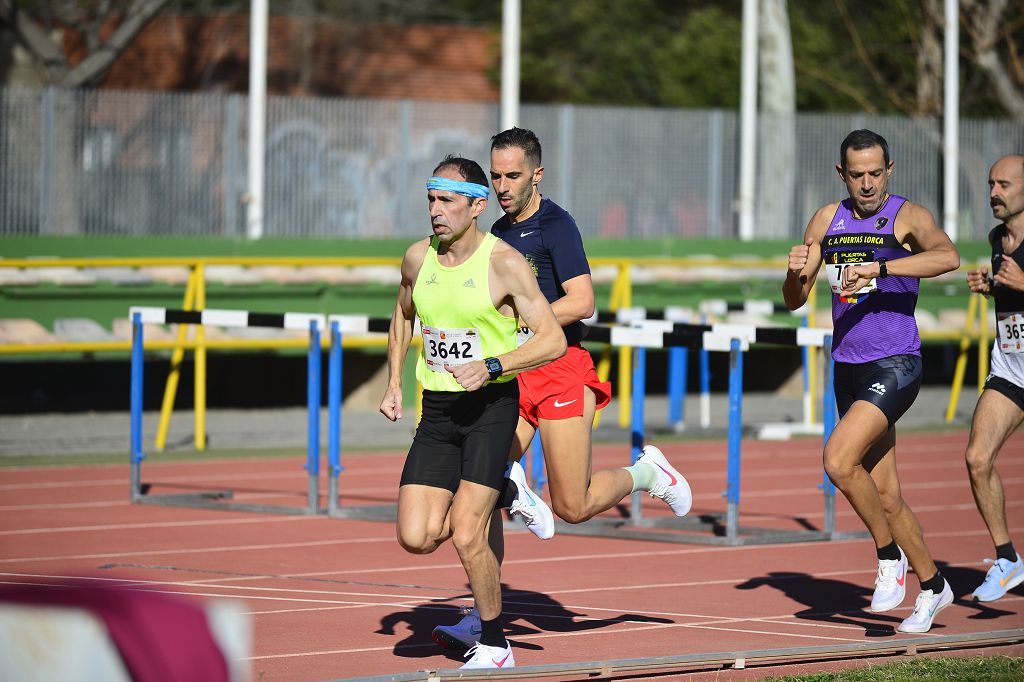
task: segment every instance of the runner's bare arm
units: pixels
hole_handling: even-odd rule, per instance
[[[498,358],[506,372],[524,371],[544,365],[564,355],[566,348],[566,341],[562,326],[542,292],[527,261],[519,252],[509,248],[507,254],[499,254],[494,262],[495,270],[501,275],[519,317],[533,332],[533,336],[524,344]]]
[[[813,215],[805,229],[803,242],[791,248],[788,258],[788,267],[783,289],[784,299],[790,310],[795,310],[805,303],[814,284],[822,262],[821,245],[830,221],[836,210],[838,204],[829,204],[821,208]]]
[[[402,371],[412,337],[414,320],[416,313],[412,297],[413,286],[424,259],[429,240],[422,240],[409,247],[403,259],[401,267],[401,279],[394,312],[390,325],[387,351],[388,367],[388,385],[379,409],[392,422],[402,417]]]
[[[886,267],[889,275],[925,278],[937,276],[958,268],[960,263],[959,255],[956,248],[944,231],[939,228],[931,214],[925,207],[907,201],[895,219],[894,234],[915,255],[886,262]],[[844,292],[857,290],[879,274],[878,261],[844,269]]]
[[[595,306],[595,299],[591,274],[583,274],[562,282],[562,287],[565,292],[564,296],[551,303],[551,307],[560,326],[564,326],[593,317]]]
[[[524,256],[504,243],[498,243],[491,256],[491,294],[496,298],[495,305],[517,315],[535,333],[526,343],[507,353],[496,356],[502,366],[502,376],[539,367],[563,355],[566,349],[565,336],[538,284],[535,276]],[[460,385],[468,391],[478,390],[491,378],[483,360],[455,366],[445,366]]]

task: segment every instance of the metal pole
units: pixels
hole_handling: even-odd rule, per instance
[[[739,210],[739,235],[741,240],[748,241],[754,238],[754,211],[757,134],[758,68],[758,8],[759,0],[744,0],[742,18],[741,91],[740,114],[740,181],[738,202]]]
[[[134,313],[132,317],[132,334],[130,404],[130,500],[135,503],[141,498],[141,462],[145,456],[142,450],[142,423],[144,360],[143,327],[140,313]]]
[[[718,237],[723,233],[721,216],[722,194],[722,169],[723,147],[722,122],[723,114],[719,109],[709,112],[708,153],[708,170],[706,174],[708,183],[708,237]]]
[[[680,433],[685,430],[685,397],[688,374],[688,348],[680,346],[669,348],[669,389],[670,397],[668,421],[675,432]]]
[[[531,472],[531,485],[538,494],[542,493],[547,481],[545,470],[543,447],[539,431],[536,431],[531,444],[530,464]]]
[[[520,48],[521,10],[519,0],[504,0],[502,18],[501,100],[501,129],[506,130],[517,125],[519,120],[520,66]]]
[[[308,510],[310,514],[318,514],[318,488],[320,441],[320,432],[321,356],[320,333],[316,320],[311,320],[310,325],[307,370],[308,368],[307,385],[308,431],[307,452],[307,461],[306,468],[309,474],[308,497]]]
[[[700,423],[702,428],[706,429],[710,427],[710,386],[711,376],[709,362],[709,355],[707,349],[701,348],[699,352],[700,384],[701,391],[700,400]]]
[[[944,5],[945,26],[944,39],[944,115],[943,125],[944,151],[943,176],[943,227],[950,239],[956,243],[958,237],[958,178],[959,156],[958,134],[959,114],[959,74],[958,69],[959,27],[958,0],[945,0]]]
[[[55,166],[54,155],[55,145],[54,141],[55,123],[55,90],[52,86],[42,90],[41,143],[42,141],[41,158],[42,165],[40,173],[39,233],[44,235],[56,232],[54,228],[54,220],[53,199],[55,184],[54,170]]]
[[[641,453],[644,445],[644,414],[646,349],[638,346],[634,351],[634,356],[632,386],[632,397],[631,458],[631,464],[635,464]],[[635,522],[642,519],[641,492],[637,491],[631,495],[631,520]]]
[[[249,79],[248,166],[247,217],[247,238],[252,239],[259,239],[263,237],[264,221],[265,125],[268,0],[251,0],[250,70]]]
[[[836,423],[836,408],[833,381],[834,365],[831,352],[832,344],[832,335],[827,335],[824,340],[823,352],[824,358],[824,381],[822,411],[823,427],[823,446],[827,443]],[[823,477],[822,487],[824,499],[824,532],[831,537],[835,532],[835,487],[826,473]]]
[[[221,231],[222,235],[235,238],[239,236],[238,204],[240,179],[238,178],[239,146],[239,134],[241,115],[241,96],[237,95],[227,95],[225,102],[225,118],[223,138],[223,163],[222,176],[223,194],[222,199],[223,223]]]
[[[729,406],[727,483],[727,538],[730,544],[735,544],[738,532],[738,509],[740,494],[742,411],[743,371],[743,354],[739,339],[732,339],[730,345]]]
[[[342,337],[338,321],[332,321],[331,326],[331,342],[328,372],[328,499],[328,514],[332,515],[339,510],[339,475],[343,468],[340,461],[340,451],[342,380]]]
[[[813,422],[813,410],[812,403],[813,399],[809,368],[812,356],[808,346],[803,346],[801,349],[803,376],[803,400],[802,405],[804,420],[804,427],[810,429]],[[810,327],[808,318],[806,315],[802,317],[801,326],[806,327]]]

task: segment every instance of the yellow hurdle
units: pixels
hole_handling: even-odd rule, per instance
[[[165,450],[171,415],[173,411],[176,394],[179,382],[180,368],[185,352],[184,345],[187,339],[188,325],[181,324],[177,331],[177,344],[172,353],[169,371],[165,387],[154,445],[157,451]],[[192,310],[195,299],[197,271],[193,269],[187,281],[186,289],[183,301],[183,310]]]

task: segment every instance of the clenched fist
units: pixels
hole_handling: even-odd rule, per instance
[[[981,294],[987,296],[991,294],[991,287],[989,281],[987,267],[981,267],[977,269],[969,271],[967,275],[967,283],[971,292]]]
[[[790,272],[795,275],[799,274],[806,265],[809,259],[809,251],[814,242],[813,238],[807,238],[803,244],[794,246],[790,250],[788,258],[788,268]]]

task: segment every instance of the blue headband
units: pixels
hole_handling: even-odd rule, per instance
[[[489,190],[486,186],[475,183],[460,181],[435,176],[429,179],[425,187],[429,190],[443,190],[474,198],[487,198],[489,194]]]

